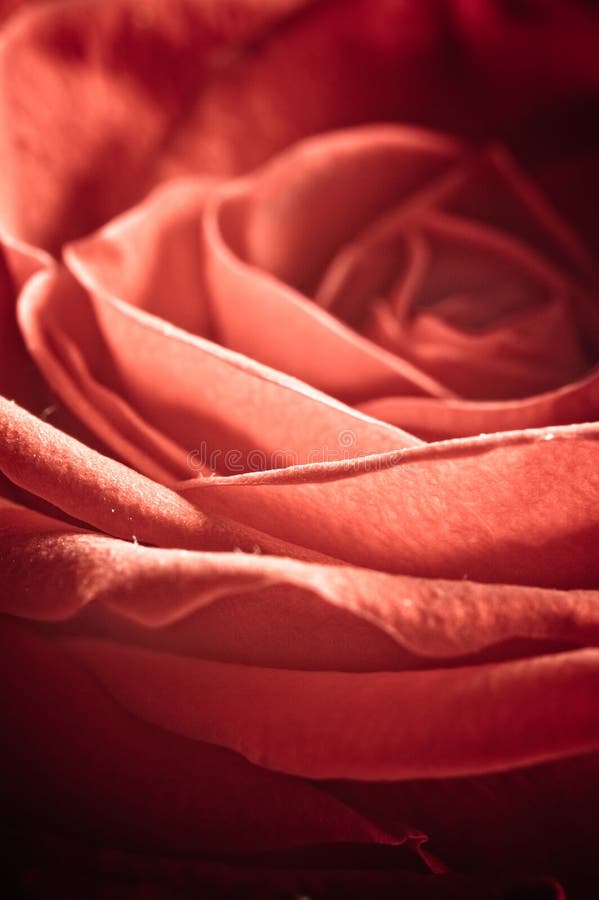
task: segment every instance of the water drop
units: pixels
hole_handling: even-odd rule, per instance
[[[58,406],[57,404],[52,404],[45,407],[40,414],[40,418],[45,421],[57,410]]]

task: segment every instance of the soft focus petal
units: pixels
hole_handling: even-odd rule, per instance
[[[0,210],[1,220],[20,236],[51,248],[100,224],[134,201],[157,179],[193,171],[233,172],[248,169],[304,134],[346,124],[383,118],[416,117],[445,115],[443,96],[458,95],[452,82],[448,91],[442,56],[435,63],[437,50],[447,40],[442,16],[430,0],[414,5],[381,0],[373,17],[371,0],[269,3],[239,0],[224,5],[206,0],[151,0],[140,7],[136,0],[77,2],[59,1],[16,14],[3,36],[0,59],[4,82],[0,97],[4,127],[0,151],[7,187]],[[37,203],[27,202],[33,189]]]
[[[530,107],[547,105],[561,98],[599,90],[599,67],[595,50],[599,36],[599,16],[593,3],[582,0],[463,0],[448,0],[447,6],[462,44],[463,53],[470,56],[471,71],[476,73],[480,88],[486,95],[495,115],[515,116],[516,112],[524,113]]]
[[[221,748],[193,742],[151,727],[126,713],[79,664],[53,644],[42,640],[30,631],[4,620],[0,628],[3,714],[3,794],[12,818],[30,827],[53,828],[59,810],[62,830],[135,848],[167,852],[239,853],[309,844],[376,841],[402,843],[410,832],[405,828],[395,838],[370,825],[355,812],[312,785],[252,766],[240,757]]]
[[[267,768],[308,777],[383,780],[454,776],[503,770],[599,749],[599,724],[597,696],[599,685],[599,649],[586,649],[528,659],[446,670],[390,673],[307,672],[233,665],[147,650],[81,637],[62,638],[59,645],[89,668],[113,696],[136,715],[167,730],[234,749],[252,761]]]
[[[379,127],[344,132],[307,141],[291,149],[248,180],[218,190],[208,205],[205,221],[207,283],[213,305],[216,334],[223,343],[299,377],[350,402],[382,391],[441,396],[449,394],[442,385],[405,361],[375,347],[309,300],[332,253],[386,210],[406,200],[454,164],[463,150],[459,142],[417,130],[395,127]],[[268,322],[268,330],[256,327],[256,322]]]

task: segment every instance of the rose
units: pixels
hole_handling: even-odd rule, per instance
[[[580,504],[579,484],[595,489],[595,426],[519,434],[381,454],[375,461],[308,467],[286,473],[192,482],[208,499],[196,506],[8,404],[1,466],[17,492],[4,505],[5,609],[21,619],[54,623],[45,633],[5,625],[5,691],[21,696],[10,733],[18,804],[38,827],[84,828],[98,839],[174,851],[252,850],[334,840],[419,841],[420,828],[392,824],[398,807],[433,825],[434,841],[453,857],[486,866],[568,868],[556,821],[541,829],[538,846],[524,843],[532,811],[549,789],[565,791],[572,806],[557,815],[575,817],[578,837],[584,841],[585,803],[593,758],[579,755],[594,742],[594,651],[573,649],[592,641],[595,593],[567,589],[595,582],[593,507]],[[105,297],[106,336],[122,370],[143,348],[133,329],[141,322],[161,345],[157,366],[190,341],[195,365],[167,390],[176,398],[194,367],[217,378],[219,362],[232,368],[263,410],[266,397],[296,392],[292,408],[308,422],[351,423],[357,436],[382,442],[393,430],[369,422],[295,384],[181,332],[166,333],[161,322],[122,306],[126,335],[118,328],[118,305]],[[307,543],[336,541],[340,552],[370,563],[367,568],[293,561],[299,550],[245,524],[259,513],[277,535],[304,528]],[[22,307],[65,302],[71,289],[83,308],[90,301],[56,268],[32,278],[22,296]],[[386,575],[378,569],[417,566],[458,575],[467,564],[477,582]],[[276,775],[270,769],[317,777],[359,779],[321,789]],[[499,825],[475,806],[482,790],[486,806],[489,790],[508,818]],[[206,490],[230,504],[233,522],[203,512],[213,504]],[[518,583],[540,578],[561,590],[493,585],[510,577]],[[239,750],[268,771],[210,749],[213,743]],[[23,505],[32,494],[54,505],[42,516]],[[123,708],[160,728],[155,732],[123,718]],[[160,408],[161,372],[147,392]],[[458,810],[475,805],[473,832],[453,803]],[[261,546],[267,555],[225,552],[233,544],[249,551]],[[90,523],[82,529],[64,520],[58,510]],[[396,738],[387,723],[399,700]],[[435,805],[439,790],[456,799],[449,804]],[[393,778],[382,793],[369,779]],[[281,427],[274,416],[251,425]],[[152,549],[157,546],[194,548],[193,552]],[[250,827],[260,805],[260,832]],[[352,508],[371,521],[351,520]],[[391,835],[371,830],[378,821]],[[522,501],[513,516],[513,494]]]
[[[3,687],[9,721],[4,770],[12,826],[29,833],[28,858],[52,880],[45,845],[30,832],[49,830],[67,836],[62,858],[94,877],[148,880],[165,888],[224,880],[205,857],[234,857],[234,884],[253,880],[238,858],[248,853],[258,885],[281,877],[255,867],[258,859],[282,866],[287,886],[333,884],[342,876],[292,868],[356,864],[356,845],[389,844],[393,874],[367,877],[365,892],[398,884],[413,894],[497,895],[497,869],[510,882],[522,871],[555,874],[575,890],[586,887],[593,839],[591,785],[596,761],[595,695],[596,641],[596,425],[553,427],[429,444],[201,337],[211,326],[200,301],[213,245],[200,243],[202,211],[223,198],[213,182],[193,181],[161,189],[141,209],[66,252],[67,269],[6,236],[2,310],[11,328],[14,298],[27,351],[11,337],[11,368],[2,367],[2,390],[42,416],[4,402],[2,424],[4,612]],[[296,465],[256,472],[254,452],[268,461],[291,449]],[[586,418],[590,396],[582,386],[583,412],[570,411],[580,393],[567,389],[567,422]],[[172,857],[162,864],[121,855],[130,849]],[[74,832],[86,847],[108,842],[118,848],[109,855],[76,848]],[[198,460],[233,476],[193,477]],[[350,844],[349,854],[318,854],[314,845]],[[443,867],[438,858],[466,876],[427,876]],[[46,379],[22,375],[33,357]],[[545,413],[556,425],[559,394]],[[372,867],[377,858],[363,851],[360,864]],[[576,832],[576,849],[563,837]],[[197,859],[177,865],[181,853]]]
[[[351,409],[305,385],[160,319],[142,307],[169,298],[158,288],[171,260],[160,223],[183,201],[202,205],[212,186],[194,183],[160,190],[160,215],[142,220],[145,229],[156,226],[158,259],[143,253],[125,302],[112,296],[109,267],[104,285],[82,265],[82,250],[108,261],[106,235],[126,249],[138,212],[66,254],[73,272],[50,262],[26,282],[17,303],[21,333],[56,396],[43,415],[56,422],[66,406],[89,430],[87,440],[128,461],[129,469],[10,404],[5,404],[2,467],[11,487],[4,504],[5,611],[27,622],[47,622],[41,632],[5,624],[6,691],[26,679],[27,687],[10,732],[13,805],[38,829],[52,827],[60,806],[61,831],[83,830],[86,838],[166,852],[242,853],[334,842],[400,844],[402,870],[418,869],[420,857],[438,871],[437,858],[462,869],[530,869],[575,883],[580,860],[553,838],[564,815],[574,817],[581,842],[587,839],[587,783],[593,767],[596,651],[583,648],[594,641],[597,528],[591,499],[596,488],[596,425],[524,431],[430,445]],[[180,479],[200,438],[212,452],[236,450],[248,474]],[[521,791],[534,807],[567,782],[571,807],[533,822],[540,839],[532,848],[524,841]],[[248,457],[258,448],[267,459],[288,446],[298,465],[255,473]],[[481,790],[507,811],[500,827],[476,806]],[[184,260],[185,230],[170,244]],[[183,288],[201,284],[183,264]],[[195,794],[180,808],[192,769]],[[191,293],[177,314],[198,309]],[[448,790],[451,812],[433,799]],[[97,753],[100,733],[114,741]],[[58,801],[66,783],[72,784],[67,803]],[[177,825],[166,840],[164,819]],[[464,819],[474,803],[473,828]],[[127,760],[144,758],[141,771]],[[421,847],[427,834],[432,858]],[[144,291],[149,272],[155,290]]]

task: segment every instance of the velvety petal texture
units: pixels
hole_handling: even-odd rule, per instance
[[[0,686],[2,834],[10,896],[43,898],[398,897],[449,900],[595,900],[599,803],[599,199],[595,184],[599,153],[599,11],[588,0],[113,0],[0,2]]]

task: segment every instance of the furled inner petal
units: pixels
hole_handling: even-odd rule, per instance
[[[399,358],[406,359],[464,398],[499,399],[529,396],[561,386],[581,376],[596,359],[599,349],[599,315],[593,293],[592,265],[585,249],[504,152],[494,149],[466,162],[367,226],[332,256],[315,293],[315,300]],[[554,261],[562,263],[562,270],[554,268]]]
[[[385,211],[402,202],[447,172],[464,151],[457,142],[413,129],[384,126],[349,131],[305,141],[248,178],[216,191],[207,206],[204,222],[204,238],[207,244],[206,275],[217,337],[224,344],[291,373],[347,401],[354,402],[380,392],[448,397],[452,392],[402,358],[385,353],[310,300],[331,255]]]
[[[589,374],[581,379],[552,391],[526,398],[509,401],[482,401],[444,400],[396,396],[382,397],[363,403],[360,407],[368,414],[394,424],[428,441],[433,441],[527,428],[543,428],[593,421],[599,418],[599,370],[596,365]]]
[[[424,369],[464,397],[487,399],[527,396],[556,388],[581,376],[591,366],[576,326],[576,288],[519,243],[479,225],[437,214],[423,223],[417,233],[420,239],[404,272],[384,299],[375,298],[363,308],[362,328],[367,336]],[[401,246],[403,235],[395,236]],[[412,235],[404,240],[415,243]]]
[[[375,220],[442,175],[460,158],[463,148],[459,141],[434,133],[396,126],[381,126],[344,131],[302,142],[267,165],[255,178],[245,212],[243,243],[237,249],[247,261],[309,294],[313,292],[324,268],[337,249]]]

